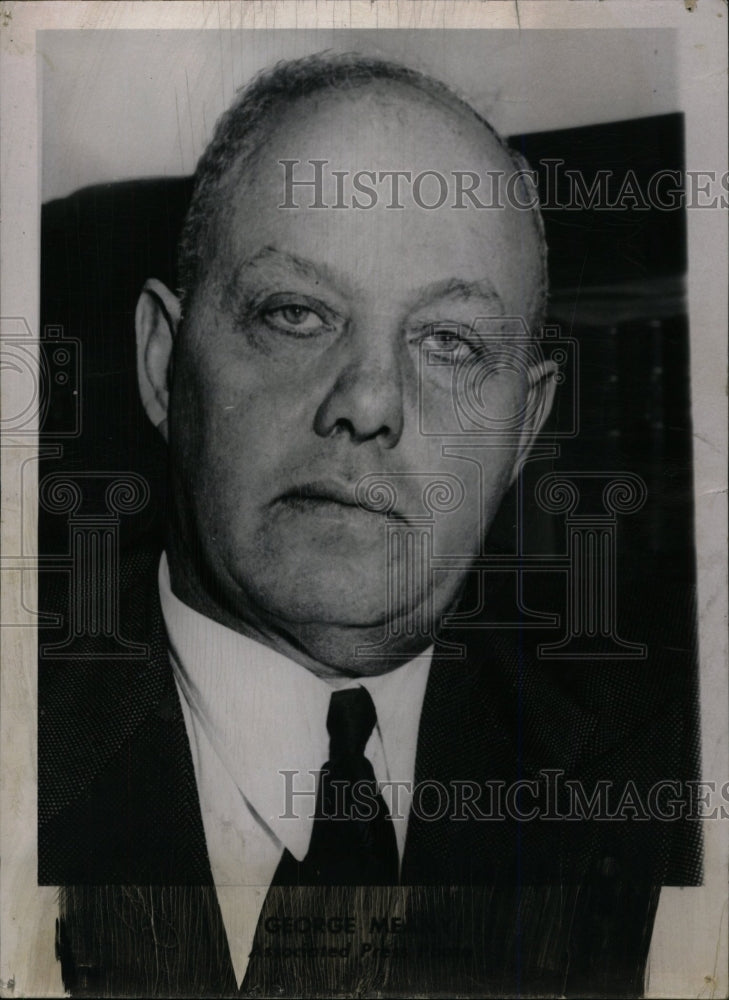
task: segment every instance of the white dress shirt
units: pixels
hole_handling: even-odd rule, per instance
[[[403,855],[410,805],[419,724],[433,647],[403,665],[376,677],[325,680],[269,647],[209,619],[180,601],[171,591],[167,559],[163,553],[158,574],[161,604],[170,644],[170,655],[193,759],[209,858],[237,982],[242,983],[260,911],[285,847],[300,861],[307,853],[312,830],[318,773],[329,756],[326,721],[332,689],[363,685],[372,696],[378,720],[365,750],[393,819],[400,859]]]

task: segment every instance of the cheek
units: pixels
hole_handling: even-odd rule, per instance
[[[515,446],[499,447],[482,435],[461,435],[442,436],[415,435],[403,442],[407,456],[408,508],[424,525],[432,522],[432,550],[436,556],[471,556],[478,550],[509,486],[517,452]],[[430,508],[437,512],[430,516],[424,494],[429,489]],[[396,481],[399,486],[403,480],[399,476]]]
[[[245,424],[240,420],[231,419],[231,404],[217,372],[205,363],[198,363],[194,356],[188,354],[176,370],[170,405],[170,444],[173,473],[180,489],[184,490],[189,504],[200,521],[224,518],[236,492],[234,488],[242,462],[238,456],[251,452],[245,441]]]
[[[507,449],[514,438],[518,437],[527,416],[528,378],[523,364],[508,357],[483,358],[467,355],[458,359],[455,364],[421,368],[417,385],[414,415],[419,432],[425,436],[458,438],[460,443],[477,444],[486,440],[494,445],[501,444]]]
[[[275,456],[276,444],[297,431],[312,426],[311,408],[316,399],[321,373],[311,366],[303,367],[300,358],[296,364],[288,358],[281,359],[255,349],[225,321],[220,320],[211,337],[200,335],[191,339],[181,370],[182,396],[191,402],[191,408],[204,427],[210,449],[224,452],[229,443],[248,438],[255,444],[260,439],[262,447],[273,447],[272,460]]]
[[[260,413],[265,396],[260,390],[256,391],[256,376],[240,359],[221,349],[217,340],[211,338],[210,343],[204,345],[192,343],[188,346],[176,367],[171,399],[171,422],[178,436],[192,442],[198,461],[208,455],[224,456],[232,451],[230,458],[235,456],[237,443],[245,438],[249,427],[254,426],[264,431],[269,421],[268,416]]]
[[[179,489],[197,524],[197,530],[209,538],[215,537],[217,547],[237,546],[259,532],[267,504],[280,489],[288,470],[295,466],[302,451],[303,420],[293,418],[278,391],[251,382],[238,364],[224,367],[195,364],[192,359],[178,371],[171,409],[170,443],[174,473]]]

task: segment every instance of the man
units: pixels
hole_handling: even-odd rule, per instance
[[[547,284],[540,217],[522,178],[518,206],[489,207],[470,193],[473,178],[513,178],[522,167],[480,116],[439,83],[396,65],[348,55],[286,63],[255,80],[221,121],[201,163],[180,244],[178,292],[150,278],[137,307],[138,374],[145,411],[168,443],[171,508],[165,553],[137,555],[124,574],[124,618],[151,655],[141,663],[53,665],[41,699],[42,810],[39,846],[43,881],[64,885],[57,947],[72,994],[232,995],[238,991],[298,995],[378,991],[633,994],[641,984],[660,883],[695,878],[697,861],[678,824],[565,818],[534,781],[545,772],[570,776],[590,798],[600,781],[645,792],[684,750],[685,676],[663,650],[648,669],[621,668],[572,680],[550,674],[525,648],[523,636],[496,629],[468,635],[468,653],[442,622],[460,606],[471,566],[551,407],[555,371],[536,346]],[[478,444],[458,448],[459,371],[476,371],[484,422]],[[427,560],[436,552],[452,561],[436,573]],[[488,797],[507,787],[505,813]]]

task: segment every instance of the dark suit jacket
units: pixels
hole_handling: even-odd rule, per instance
[[[171,670],[156,584],[157,552],[137,551],[122,565],[121,596],[123,637],[148,646],[148,656],[130,660],[78,658],[94,644],[84,639],[68,660],[46,659],[41,648],[39,746],[39,883],[62,885],[58,947],[66,983],[74,995],[234,995],[237,991],[211,875],[189,746]],[[371,919],[402,912],[414,931],[398,938],[378,928],[379,944],[391,952],[368,964],[360,960],[252,961],[244,987],[258,995],[416,992],[506,995],[639,995],[660,884],[694,884],[700,879],[699,832],[695,820],[668,822],[647,818],[552,820],[542,794],[540,819],[485,818],[487,797],[475,800],[482,812],[461,808],[462,818],[439,814],[435,785],[425,786],[419,810],[411,815],[399,889],[385,899],[380,890],[280,889],[265,913],[304,914],[355,912],[366,942]],[[436,652],[423,706],[414,779],[453,788],[454,780],[508,788],[549,768],[592,793],[598,781],[610,782],[610,810],[627,791],[644,804],[655,781],[692,777],[692,672],[685,649],[657,648],[649,662],[584,664],[559,670],[538,660],[525,634],[503,629],[469,634],[467,659],[453,662]],[[44,610],[59,609],[68,598],[55,582],[46,590]],[[257,941],[265,946],[292,942],[266,936],[260,923]],[[512,803],[525,811],[534,803],[531,795]],[[325,941],[340,948],[346,942],[334,935]]]

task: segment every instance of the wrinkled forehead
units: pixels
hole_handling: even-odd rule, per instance
[[[518,170],[513,158],[486,126],[466,109],[441,102],[402,83],[376,81],[365,86],[312,94],[282,106],[274,123],[253,153],[230,171],[222,186],[216,249],[218,276],[270,245],[304,259],[312,259],[372,281],[384,293],[389,283],[415,282],[414,269],[432,282],[453,277],[476,281],[486,275],[500,287],[509,311],[530,308],[541,284],[542,249],[534,211],[516,208],[504,197]]]
[[[466,107],[447,95],[436,97],[402,81],[375,80],[370,83],[320,91],[292,100],[282,100],[272,108],[255,149],[230,171],[229,183],[233,185],[258,180],[267,175],[278,159],[327,159],[331,170],[408,170],[415,175],[428,170],[445,172],[449,169],[473,170],[483,174],[489,172],[514,173],[516,165],[509,152],[487,125]]]

